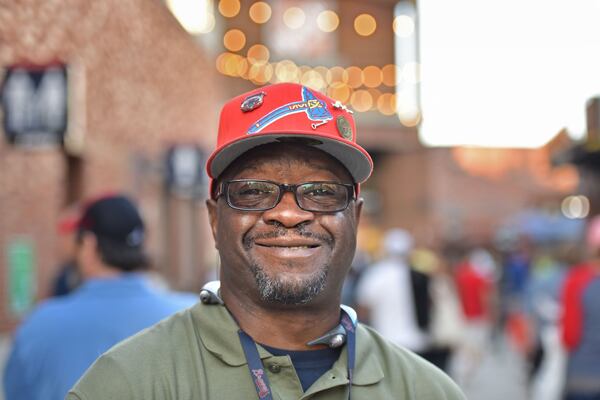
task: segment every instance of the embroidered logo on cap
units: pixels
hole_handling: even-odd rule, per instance
[[[315,129],[319,126],[324,124],[333,119],[333,117],[329,111],[325,102],[319,99],[306,87],[302,87],[302,100],[286,104],[272,111],[257,121],[248,129],[247,133],[252,134],[257,133],[272,123],[284,117],[292,114],[304,112],[309,120],[317,122],[311,124],[311,128]]]

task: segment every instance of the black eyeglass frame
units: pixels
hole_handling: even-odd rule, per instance
[[[294,194],[294,199],[298,207],[305,211],[316,213],[335,213],[347,209],[351,201],[356,200],[355,186],[351,184],[327,181],[313,181],[296,184],[292,184],[278,183],[270,180],[252,179],[237,179],[220,183],[217,191],[215,195],[215,200],[224,195],[227,204],[230,208],[241,211],[267,211],[276,207],[280,202],[286,192],[290,192]],[[348,192],[347,200],[345,206],[338,209],[325,211],[306,209],[299,203],[297,191],[298,187],[309,184],[322,184],[335,184],[345,187]],[[274,184],[279,187],[278,197],[273,206],[266,208],[243,208],[235,206],[231,203],[228,187],[231,183],[237,183],[240,182],[258,182]]]

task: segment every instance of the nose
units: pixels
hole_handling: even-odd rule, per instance
[[[267,224],[276,222],[288,228],[291,228],[310,221],[314,220],[315,216],[313,212],[302,210],[295,201],[295,196],[293,192],[285,192],[282,197],[280,202],[273,208],[263,212],[263,218]]]

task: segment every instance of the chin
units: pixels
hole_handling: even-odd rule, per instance
[[[251,267],[257,286],[260,295],[263,301],[274,303],[289,305],[298,305],[310,303],[316,297],[325,289],[327,281],[329,266],[324,266],[310,274],[295,274],[289,273],[276,275],[268,274],[260,265],[252,263]]]

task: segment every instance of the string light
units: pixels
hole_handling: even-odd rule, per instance
[[[267,2],[260,1],[255,3],[250,7],[249,11],[249,15],[253,22],[259,24],[263,24],[267,22],[271,18],[272,12],[271,8]]]
[[[348,84],[350,87],[355,88],[362,86],[362,70],[356,66],[352,66],[345,69],[343,76],[343,82]]]
[[[402,38],[406,38],[410,36],[414,33],[415,29],[415,24],[414,19],[407,15],[400,15],[395,17],[393,23],[393,30],[396,35]]]
[[[220,0],[218,7],[220,13],[225,17],[230,18],[235,17],[239,13],[241,6],[239,0]]]
[[[246,39],[245,35],[241,30],[237,29],[231,29],[224,34],[223,41],[224,47],[230,51],[236,52],[240,50],[244,47],[246,43]]]
[[[259,44],[257,44],[252,46],[248,49],[247,56],[248,59],[251,64],[265,64],[269,61],[270,53],[266,46]]]
[[[298,7],[290,7],[284,12],[283,17],[284,24],[291,29],[298,29],[304,25],[306,18],[304,11]]]
[[[361,112],[365,112],[370,110],[373,104],[373,100],[371,94],[366,90],[357,90],[351,95],[350,102],[353,108],[357,111]]]
[[[377,24],[375,18],[369,14],[361,14],[355,18],[354,23],[354,28],[357,34],[361,36],[369,36],[375,32]]]
[[[382,82],[382,70],[375,66],[368,66],[363,69],[362,74],[362,79],[365,86],[370,88],[374,88],[380,86]]]
[[[320,30],[327,33],[335,31],[339,25],[339,18],[337,14],[333,11],[329,10],[325,10],[320,13],[317,17],[317,25]]]

